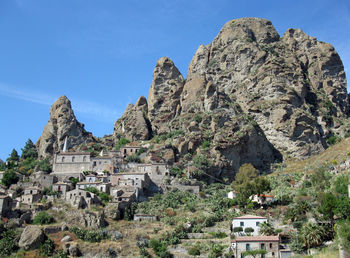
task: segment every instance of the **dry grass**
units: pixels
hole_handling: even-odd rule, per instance
[[[309,173],[313,171],[313,169],[318,167],[323,164],[329,164],[335,160],[339,163],[338,164],[345,160],[349,158],[350,146],[350,138],[346,138],[341,141],[333,146],[329,147],[328,149],[321,153],[313,156],[309,158],[302,160],[289,160],[284,163],[287,166],[281,170],[276,171],[273,173],[291,173],[295,172],[300,173]]]

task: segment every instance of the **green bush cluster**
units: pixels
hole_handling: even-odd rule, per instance
[[[50,224],[54,222],[54,218],[46,212],[44,211],[39,212],[36,216],[35,216],[33,220],[33,224],[40,224],[38,225]]]
[[[115,150],[120,150],[120,148],[128,144],[129,143],[131,142],[127,139],[122,137],[122,138],[119,139],[117,143],[115,148],[117,149]]]
[[[98,231],[82,229],[77,227],[72,227],[68,230],[73,233],[80,239],[84,241],[91,242],[101,242],[101,240],[110,238],[109,237],[108,234],[107,234],[103,231]]]
[[[9,256],[10,254],[18,249],[17,243],[18,241],[18,237],[19,237],[16,233],[14,229],[2,229],[5,230],[1,233],[0,234],[0,256],[3,257]]]

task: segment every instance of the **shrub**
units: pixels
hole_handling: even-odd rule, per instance
[[[327,140],[327,142],[329,145],[333,145],[337,143],[340,139],[339,137],[332,135],[334,136],[330,136]]]
[[[199,256],[200,254],[200,250],[198,246],[194,246],[192,247],[188,250],[188,254],[194,256]]]
[[[46,224],[50,224],[54,222],[54,218],[46,212],[44,211],[39,212],[34,218],[33,221],[34,224],[39,224],[41,225]]]
[[[122,138],[119,139],[116,145],[116,150],[118,150],[122,147],[131,142],[127,139],[122,137]]]
[[[227,234],[224,232],[209,232],[209,234],[215,238],[223,238],[227,237]]]
[[[3,185],[7,186],[8,187],[13,184],[16,184],[18,182],[19,178],[15,172],[11,170],[7,171],[3,174],[3,176],[2,181],[1,181]]]
[[[206,149],[210,147],[211,143],[208,141],[206,140],[202,142],[201,147],[202,149]]]
[[[254,229],[250,227],[246,227],[248,228],[245,228],[244,232],[248,235],[249,235],[254,232]]]
[[[166,258],[172,257],[170,253],[169,253],[167,249],[167,245],[165,243],[153,238],[149,241],[149,246],[154,250],[155,254],[163,258],[163,257]]]
[[[50,239],[47,239],[45,242],[40,245],[40,251],[43,255],[47,256],[51,256],[53,253],[55,248],[54,245],[54,241]]]
[[[195,121],[199,123],[202,121],[202,118],[200,114],[196,114],[194,118],[194,122]]]
[[[81,229],[77,227],[73,227],[68,230],[73,233],[80,239],[84,241],[91,242],[99,242],[104,239],[108,239],[109,237],[108,235],[101,231],[100,232],[92,230]]]
[[[12,229],[4,231],[0,235],[0,255],[1,257],[5,257],[9,255],[13,252],[18,249],[15,231]]]
[[[234,227],[233,229],[234,233],[243,232],[243,228],[241,227]]]
[[[134,163],[141,163],[141,160],[139,156],[135,154],[133,155],[131,155],[126,158],[127,162]]]

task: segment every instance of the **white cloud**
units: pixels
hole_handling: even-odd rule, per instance
[[[90,119],[103,122],[114,122],[118,118],[121,113],[120,110],[103,105],[92,101],[73,98],[71,98],[73,109],[76,114],[80,114],[86,116]],[[0,95],[25,101],[37,104],[45,105],[50,106],[57,100],[59,96],[56,96],[37,91],[29,90],[22,89],[13,87],[6,84],[0,83]]]
[[[46,105],[50,105],[59,97],[55,96],[51,96],[47,94],[40,92],[30,91],[13,87],[2,83],[0,83],[0,95],[9,97],[26,101],[38,104]]]

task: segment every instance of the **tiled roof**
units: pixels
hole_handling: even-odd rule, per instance
[[[261,241],[272,242],[276,242],[280,241],[280,237],[278,236],[238,236],[231,242],[256,242]]]
[[[242,216],[234,218],[235,219],[268,219],[265,217],[253,215],[245,215],[243,216]]]

